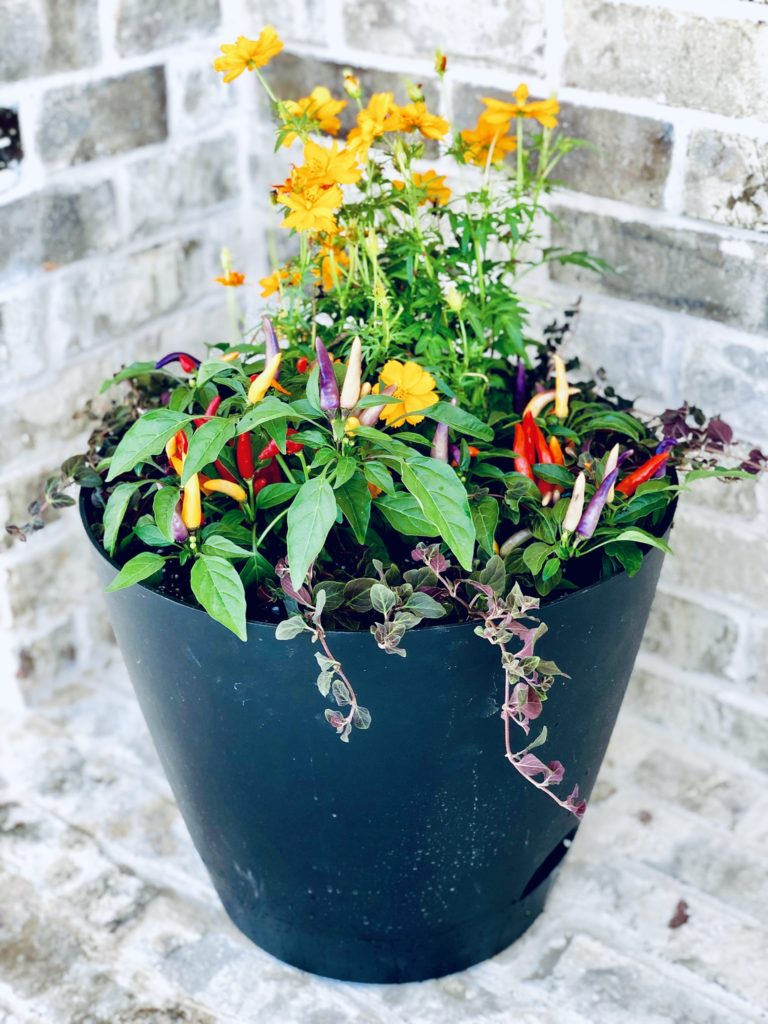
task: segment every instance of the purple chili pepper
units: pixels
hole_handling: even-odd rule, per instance
[[[448,437],[449,429],[447,424],[438,422],[436,428],[430,453],[431,458],[447,463],[448,461]]]
[[[262,316],[262,323],[265,339],[265,362],[267,363],[280,352],[280,349],[276,334],[270,318],[266,314]],[[275,374],[274,379],[279,380],[279,368]]]
[[[450,456],[452,464],[459,465],[461,461],[461,451],[460,447],[456,443],[452,443],[449,447]]]
[[[656,449],[655,454],[660,454],[669,451],[675,447],[677,442],[674,438],[664,438],[659,444]],[[651,479],[655,479],[662,478],[667,472],[666,462],[654,473]]]
[[[602,511],[606,503],[611,488],[615,485],[618,475],[618,465],[603,480],[584,511],[575,531],[582,538],[589,539],[593,534],[596,528]]]
[[[373,406],[368,406],[359,413],[359,420],[361,425],[366,426],[375,426],[386,404],[382,403],[381,405]],[[382,395],[389,396],[393,395],[396,389],[396,385],[391,385],[379,393]]]
[[[201,363],[200,359],[186,352],[177,351],[170,353],[163,357],[155,363],[155,369],[160,369],[173,362],[179,361],[182,365],[182,369],[186,369],[194,363],[194,367],[199,367]]]
[[[332,362],[329,354],[321,340],[317,338],[315,344],[316,355],[319,374],[320,407],[329,417],[333,417],[340,407],[340,393]]]
[[[184,543],[188,538],[189,532],[180,514],[182,505],[181,500],[177,505],[172,516],[171,529],[171,534],[174,541],[178,543]]]
[[[525,364],[522,358],[518,358],[515,381],[514,404],[514,411],[521,414],[524,409],[526,404],[527,394],[527,374]]]

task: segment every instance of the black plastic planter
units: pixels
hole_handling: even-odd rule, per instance
[[[271,625],[248,623],[248,643],[243,643],[200,611],[139,585],[107,596],[108,611],[151,734],[189,830],[229,916],[250,939],[284,961],[319,974],[353,981],[402,982],[442,976],[491,957],[519,937],[542,910],[555,871],[575,830],[577,820],[523,780],[505,760],[499,705],[502,683],[497,651],[474,634],[472,625],[430,626],[407,635],[405,659],[379,652],[370,634],[331,633],[331,645],[374,718],[369,731],[353,733],[349,746],[340,742],[323,717],[325,703],[314,686],[317,669],[309,639],[278,642]],[[552,602],[539,615],[550,627],[537,652],[555,660],[572,678],[556,682],[544,711],[549,737],[544,754],[565,764],[567,792],[576,782],[588,798],[619,711],[647,619],[663,556],[651,549],[635,578],[621,574]],[[90,532],[84,501],[81,510],[105,585],[117,571]]]

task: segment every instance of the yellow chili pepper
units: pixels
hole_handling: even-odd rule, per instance
[[[545,407],[555,401],[556,397],[556,393],[554,389],[538,392],[533,396],[525,407],[523,415],[529,412],[535,418],[541,414]],[[569,396],[579,393],[580,389],[576,387],[568,387],[567,391]]]
[[[564,419],[568,416],[569,408],[569,390],[565,364],[563,360],[560,356],[555,354],[553,357],[555,376],[555,414],[559,419]]]
[[[232,498],[238,502],[243,502],[247,500],[247,493],[239,484],[223,479],[214,479],[206,480],[202,485],[202,489],[206,494],[211,493],[221,493]]]
[[[278,352],[275,356],[272,357],[261,372],[255,377],[251,383],[248,394],[248,399],[249,403],[253,404],[263,399],[272,384],[279,369],[282,356],[282,352]]]
[[[232,361],[240,357],[241,353],[238,351],[232,351],[221,355],[220,358],[221,361],[225,361],[227,362]]]
[[[190,530],[195,530],[201,525],[202,517],[200,483],[198,474],[193,474],[184,486],[181,516],[185,526]]]

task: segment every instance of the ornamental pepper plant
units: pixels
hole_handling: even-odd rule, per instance
[[[368,630],[373,644],[394,657],[406,656],[406,632],[437,622],[474,621],[477,635],[498,648],[505,681],[501,707],[506,757],[523,777],[577,816],[584,810],[577,791],[559,792],[565,768],[532,752],[546,740],[546,728],[531,732],[559,670],[535,654],[542,628],[533,615],[541,603],[619,572],[636,573],[650,547],[668,550],[664,535],[676,495],[697,477],[746,477],[764,467],[763,453],[737,454],[728,425],[687,406],[648,419],[610,389],[577,379],[578,360],[563,357],[561,345],[576,311],[535,337],[522,296],[526,275],[552,261],[603,270],[599,259],[546,244],[547,201],[559,162],[580,143],[557,132],[558,100],[532,100],[523,84],[506,100],[484,99],[475,125],[457,129],[429,109],[419,89],[365,96],[352,72],[297,99],[274,96],[266,67],[283,48],[275,30],[266,27],[255,41],[240,37],[213,64],[227,81],[251,71],[271,100],[284,175],[271,192],[294,255],[259,284],[269,309],[255,325],[240,321],[240,342],[212,342],[204,352],[172,352],[154,363],[133,363],[106,384],[119,396],[98,420],[86,454],[70,459],[31,508],[32,522],[7,528],[22,539],[41,525],[44,507],[73,503],[64,491],[71,481],[85,487],[93,532],[120,569],[109,590],[141,583],[199,606],[245,642],[247,618],[274,623],[282,640],[306,635],[317,647],[319,693],[332,702],[324,716],[343,741],[372,721],[331,647],[331,630]],[[250,287],[225,253],[219,284],[229,290]],[[352,127],[342,132],[341,113],[352,114]],[[447,60],[438,54],[436,71],[443,76]]]

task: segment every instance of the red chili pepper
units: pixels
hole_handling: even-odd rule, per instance
[[[215,415],[220,405],[222,400],[221,396],[217,395],[211,401],[207,407],[202,417],[197,418],[194,422],[196,427],[200,427],[209,419]]]
[[[514,438],[514,449],[517,455],[514,461],[514,467],[517,472],[524,475],[533,481],[534,478],[530,463],[525,454],[527,447],[523,425],[519,423],[515,425]]]
[[[223,462],[221,459],[216,459],[214,464],[219,473],[220,477],[232,483],[238,483],[236,478]]]
[[[519,453],[523,455],[527,460],[529,464],[533,464],[535,457],[535,442],[534,438],[535,428],[535,424],[533,417],[530,413],[526,413],[522,422],[522,430],[523,446]]]
[[[543,433],[536,423],[531,413],[529,412],[524,415],[523,422],[523,427],[529,451],[533,447],[534,456],[540,464],[550,464],[554,461]],[[553,484],[534,478],[543,499],[551,494],[555,488]]]
[[[269,484],[281,482],[282,474],[279,464],[272,458],[266,466],[256,472],[253,481],[253,489],[255,494]]]
[[[273,439],[263,448],[258,457],[259,461],[273,458],[279,454],[280,450],[276,441]],[[300,443],[288,440],[286,443],[286,454],[294,454],[302,450],[304,445]],[[296,428],[287,428],[287,437],[298,432]]]
[[[251,435],[249,431],[238,436],[236,442],[236,461],[239,473],[245,481],[253,478],[255,470],[251,442]]]
[[[628,497],[632,496],[638,487],[643,483],[651,479],[658,470],[664,465],[670,454],[668,451],[653,456],[625,478],[617,485],[615,489]]]
[[[182,429],[176,432],[175,438],[178,456],[180,457],[184,455],[188,452],[188,440],[186,435]]]
[[[304,374],[308,368],[309,362],[307,357],[301,356],[297,361],[296,366],[297,372]]]
[[[549,447],[554,464],[562,466],[564,463],[564,455],[559,440],[555,435],[549,437]]]
[[[178,360],[182,370],[187,373],[192,373],[196,371],[198,367],[197,361],[183,353],[179,355]]]

